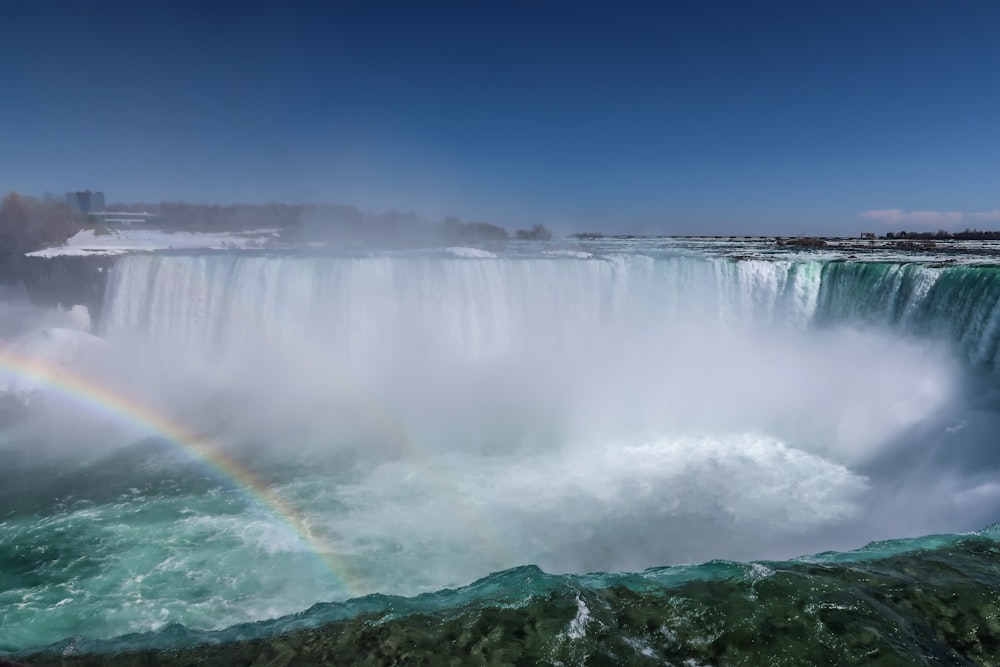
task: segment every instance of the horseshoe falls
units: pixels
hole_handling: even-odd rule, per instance
[[[1000,648],[999,588],[1000,434],[1000,266],[974,252],[946,257],[775,251],[768,245],[658,239],[576,244],[520,244],[495,252],[459,248],[365,254],[239,251],[129,254],[116,259],[90,333],[67,326],[36,326],[6,339],[0,355],[0,464],[0,656],[30,664],[123,664],[141,654],[166,664],[223,664],[267,658],[276,664],[439,663],[644,664],[987,664]]]

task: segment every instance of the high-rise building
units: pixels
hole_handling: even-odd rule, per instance
[[[85,191],[71,192],[66,194],[65,198],[68,205],[76,211],[84,215],[105,210],[105,200],[103,192],[94,192],[87,190]]]

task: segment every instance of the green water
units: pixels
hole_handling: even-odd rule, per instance
[[[4,423],[0,465],[8,474],[0,488],[0,653],[36,664],[674,664],[678,665],[995,664],[1000,580],[996,532],[918,537],[789,560],[644,567],[710,559],[783,558],[824,548],[848,549],[876,537],[967,530],[993,521],[1000,492],[994,368],[1000,339],[1000,267],[812,258],[742,259],[632,249],[595,258],[501,257],[478,260],[438,257],[137,256],[124,258],[112,271],[102,331],[110,357],[92,359],[97,386],[122,387],[138,405],[206,434],[303,518],[298,524],[172,444],[141,435],[80,447],[76,431],[99,430],[78,407],[33,401],[24,422],[52,438],[18,438]]]
[[[555,576],[529,566],[494,574],[465,588],[409,598],[373,596],[344,603],[320,605],[293,617],[206,634],[177,629],[105,642],[70,641],[22,658],[34,664],[114,665],[167,664],[360,664],[806,665],[1000,665],[1000,533],[993,529],[969,536],[938,536],[873,544],[858,552],[824,555],[795,561],[750,563],[714,562],[698,566],[659,568],[632,575]]]

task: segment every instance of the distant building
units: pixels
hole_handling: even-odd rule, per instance
[[[68,205],[75,211],[85,216],[97,211],[103,211],[105,208],[105,198],[103,192],[94,192],[87,190],[85,191],[71,192],[66,194],[65,198]]]
[[[861,234],[861,238],[864,239],[874,240],[876,238],[876,234],[873,232],[862,232]]]

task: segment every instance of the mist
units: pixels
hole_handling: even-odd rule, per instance
[[[714,559],[780,558],[859,546],[874,539],[979,528],[991,521],[1000,463],[988,454],[996,420],[975,385],[981,381],[944,343],[907,337],[886,328],[845,324],[819,327],[805,316],[815,298],[768,302],[768,281],[756,277],[751,293],[731,290],[731,265],[687,260],[668,266],[571,259],[283,258],[127,257],[114,268],[99,334],[104,344],[79,346],[65,365],[115,395],[121,395],[218,446],[268,481],[360,574],[363,590],[406,594],[466,583],[489,572],[532,562],[552,572],[619,571]],[[66,460],[111,461],[156,436],[68,396],[50,392],[32,399],[18,442],[43,441]],[[153,449],[161,464],[191,470],[182,452],[167,457]]]

